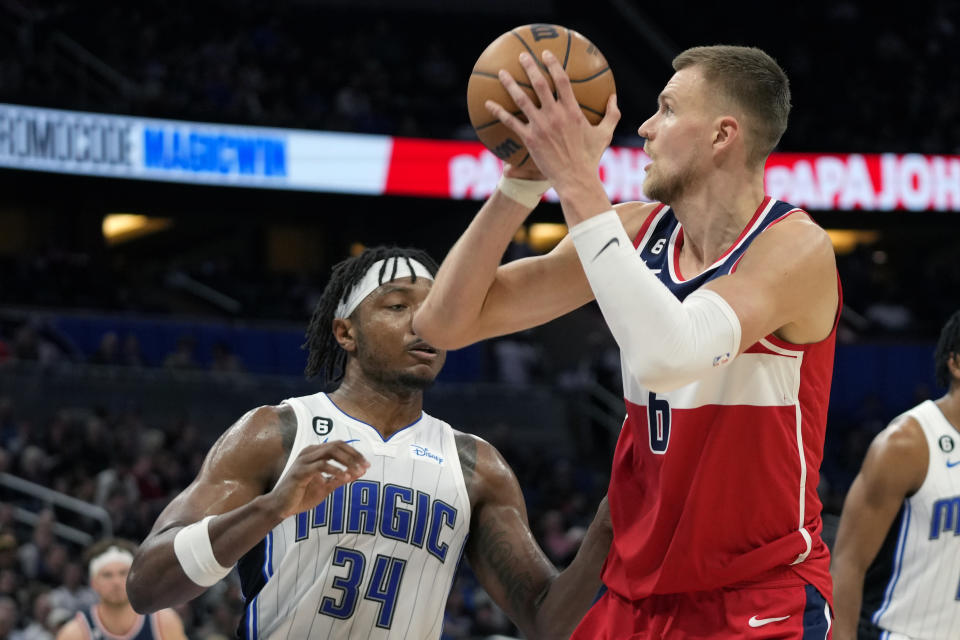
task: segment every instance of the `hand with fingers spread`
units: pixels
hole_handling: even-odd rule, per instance
[[[267,496],[273,501],[277,515],[282,519],[313,508],[339,487],[355,480],[364,474],[370,465],[358,451],[341,440],[333,442],[305,447],[299,454],[288,472]]]
[[[590,124],[582,113],[568,77],[559,60],[548,50],[543,52],[543,60],[556,88],[555,94],[534,59],[527,53],[521,54],[520,61],[540,102],[539,108],[508,71],[500,70],[499,79],[526,118],[524,122],[493,101],[487,101],[486,105],[490,112],[519,137],[527,148],[535,164],[550,181],[562,198],[566,189],[589,182],[599,181],[597,175],[600,158],[609,144],[620,115],[614,94],[610,97],[603,120],[595,126]]]

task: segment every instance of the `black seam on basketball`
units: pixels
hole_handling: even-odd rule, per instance
[[[475,130],[483,129],[496,124],[500,124],[500,119],[495,119],[485,123],[474,127]],[[518,110],[510,114],[516,117],[523,113],[521,110]]]
[[[601,112],[584,105],[578,102],[578,106],[582,109],[588,111],[592,113],[601,116],[605,116],[604,112]]]
[[[566,28],[568,38],[567,43],[565,55],[563,63],[563,69],[566,70],[571,48],[572,38],[572,34],[569,28]]]
[[[518,167],[523,166],[524,163],[529,159],[530,155],[531,154],[527,153],[522,161],[517,165],[516,166]]]
[[[579,79],[570,79],[570,83],[580,83],[587,82],[600,76],[610,71],[610,67],[608,66],[592,75],[585,78]]]
[[[545,66],[538,58],[531,48],[526,42],[521,35],[517,34],[515,30],[511,30],[510,33],[520,40],[520,41],[527,50],[537,65],[543,73],[549,73]]]
[[[499,76],[488,72],[476,71],[472,71],[471,75],[477,75],[481,76],[499,80]],[[525,88],[533,90],[532,84],[514,80],[518,85]]]

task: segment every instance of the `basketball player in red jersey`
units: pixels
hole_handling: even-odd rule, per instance
[[[787,77],[772,58],[756,48],[719,46],[688,49],[672,61],[675,72],[659,96],[657,111],[638,128],[651,159],[643,189],[659,203],[625,203],[612,208],[597,171],[620,114],[612,96],[602,123],[592,127],[582,115],[561,64],[547,52],[539,62],[525,53],[520,60],[542,106],[537,107],[507,72],[499,78],[525,116],[526,123],[493,102],[486,105],[525,144],[536,167],[507,167],[500,185],[448,255],[414,325],[419,336],[443,348],[455,348],[486,338],[539,325],[596,299],[621,350],[627,416],[616,449],[608,495],[614,538],[602,575],[608,590],[582,621],[573,638],[829,638],[831,624],[829,554],[821,538],[821,506],[816,493],[823,446],[840,292],[833,251],[827,234],[802,211],[764,195],[764,162],[785,129],[791,101]],[[498,266],[508,241],[550,184],[556,189],[571,233],[551,253]],[[556,84],[555,98],[544,74]]]

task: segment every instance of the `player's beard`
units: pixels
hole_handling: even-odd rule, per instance
[[[124,589],[118,591],[104,594],[100,594],[100,600],[102,605],[110,607],[112,609],[123,608],[129,604],[129,600]]]
[[[672,174],[664,175],[657,166],[656,171],[647,173],[643,185],[643,192],[651,200],[668,204],[678,201],[689,188],[694,181],[694,172],[691,165],[686,165],[678,171]]]
[[[363,372],[366,377],[383,389],[402,394],[426,390],[432,385],[435,379],[435,375],[417,375],[402,369],[398,370],[390,368],[385,358],[381,359],[378,354],[370,353],[370,349],[361,332],[357,336],[357,356]]]

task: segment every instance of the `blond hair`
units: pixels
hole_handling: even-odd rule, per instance
[[[791,105],[789,81],[784,71],[773,58],[758,48],[725,45],[695,47],[685,50],[675,57],[672,64],[675,71],[695,66],[701,70],[705,80],[715,87],[736,106],[744,110],[748,120],[747,129],[748,163],[753,166],[762,165],[766,158],[778,143],[786,128]]]

